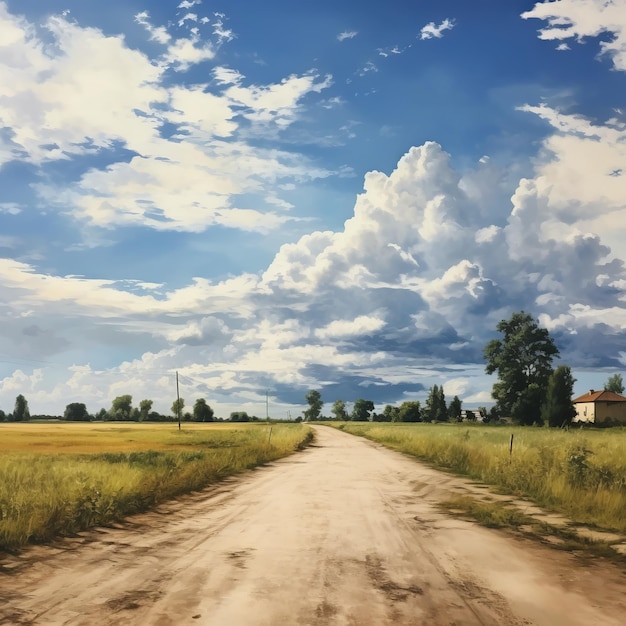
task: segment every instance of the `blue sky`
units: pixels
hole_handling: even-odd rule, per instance
[[[256,3],[236,1],[29,1],[0,1],[0,408],[11,410],[17,393],[26,395],[33,413],[60,413],[69,402],[83,401],[93,413],[121,394],[154,399],[156,409],[167,413],[175,395],[174,372],[179,370],[187,406],[204,396],[222,417],[237,409],[264,416],[267,390],[273,417],[299,414],[307,389],[318,388],[326,402],[372,398],[377,406],[425,397],[430,386],[443,384],[448,397],[458,394],[468,407],[489,403],[493,378],[484,374],[482,350],[500,320],[523,308],[551,331],[582,392],[626,368],[626,75],[626,0],[378,2]]]

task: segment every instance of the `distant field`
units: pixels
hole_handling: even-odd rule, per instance
[[[308,443],[313,434],[308,427],[298,424],[256,424],[186,423],[179,432],[176,424],[72,423],[38,424],[1,423],[0,428],[0,549],[9,549],[117,520],[126,515],[145,510],[171,497],[202,488],[224,477],[287,455]]]
[[[429,462],[437,467],[450,470],[496,486],[505,492],[527,497],[547,508],[565,514],[575,522],[589,524],[622,532],[626,532],[626,428],[591,430],[572,429],[568,431],[542,428],[454,424],[350,423],[328,423],[352,434],[365,437]],[[514,434],[512,454],[509,454],[510,434]]]

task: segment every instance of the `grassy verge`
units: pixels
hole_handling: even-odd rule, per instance
[[[564,514],[575,522],[626,533],[626,429],[620,428],[597,431],[563,430],[458,424],[397,424],[333,423],[347,432],[365,437],[429,462],[435,466],[497,486],[503,492],[531,499],[543,507]],[[514,435],[512,455],[509,452],[510,434]]]
[[[312,433],[308,427],[297,424],[275,424],[270,426],[254,424],[232,426],[219,424],[190,424],[179,432],[173,425],[75,424],[36,425],[32,424],[1,424],[0,429],[0,549],[13,549],[31,542],[46,541],[57,535],[68,535],[87,528],[112,522],[130,514],[142,511],[176,495],[200,489],[217,480],[287,455],[304,446],[312,439]]]
[[[469,496],[457,496],[440,503],[440,508],[450,513],[467,517],[488,528],[511,529],[522,532],[529,537],[543,539],[552,546],[558,549],[578,552],[585,556],[602,557],[621,563],[626,562],[626,557],[614,551],[606,541],[596,540],[580,535],[573,529],[561,526],[555,526],[535,519],[525,514],[516,507],[508,503],[496,502],[485,502]]]

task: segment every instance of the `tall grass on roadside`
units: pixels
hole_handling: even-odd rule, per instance
[[[589,524],[622,532],[626,532],[626,429],[616,428],[597,431],[573,429],[569,431],[549,429],[456,424],[346,424],[339,427],[347,432],[366,437],[429,462],[436,466],[495,485],[505,492],[530,498],[542,506],[563,513],[575,522]],[[512,455],[509,454],[510,434],[514,435]]]
[[[30,542],[39,542],[117,520],[127,515],[145,510],[176,495],[200,489],[222,478],[282,457],[306,445],[313,436],[309,428],[301,425],[274,424],[270,427],[256,424],[235,428],[218,425],[188,425],[181,433],[159,425],[124,426],[110,425],[69,425],[48,426],[38,432],[33,425],[6,424],[0,430],[0,549],[16,548]],[[76,453],[71,450],[85,450],[85,439],[93,453]],[[30,452],[40,447],[45,447],[46,453]],[[94,431],[99,431],[100,437],[91,438]],[[28,444],[22,439],[26,431]]]

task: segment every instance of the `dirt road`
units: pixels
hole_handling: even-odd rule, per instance
[[[58,624],[148,626],[198,624],[221,626],[377,625],[471,626],[475,625],[622,626],[626,615],[626,577],[617,568],[604,564],[583,567],[574,557],[525,539],[517,539],[438,512],[434,505],[458,479],[432,470],[401,455],[327,427],[316,427],[317,445],[301,453],[150,513],[134,517],[119,528],[98,530],[0,562],[0,624]]]

